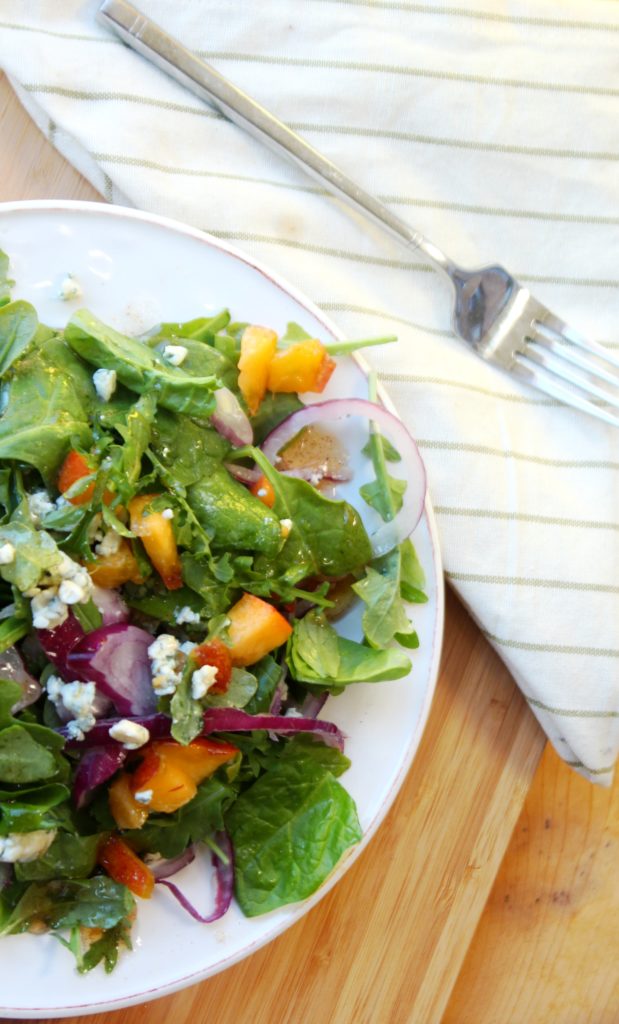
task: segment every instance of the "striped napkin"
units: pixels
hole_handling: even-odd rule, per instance
[[[450,333],[450,294],[430,267],[339,205],[305,177],[120,44],[95,23],[96,1],[40,0],[35,4],[0,0],[0,60],[28,110],[58,148],[109,200],[180,218],[239,245],[301,287],[353,337],[395,331],[401,343],[370,352],[371,360],[423,451],[439,525],[447,576],[513,674],[560,756],[593,781],[609,783],[619,744],[619,434],[525,388],[473,357]],[[619,338],[619,84],[617,73],[619,6],[607,0],[474,0],[473,6],[403,0],[276,0],[215,2],[142,0],[142,10],[274,112],[466,266],[501,261],[543,301],[578,328],[614,348]]]

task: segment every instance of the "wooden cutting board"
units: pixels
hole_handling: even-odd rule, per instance
[[[433,707],[417,757],[392,809],[372,842],[338,885],[300,923],[248,959],[211,980],[148,1006],[150,1024],[172,1019],[178,1024],[210,1019],[220,1024],[328,1024],[439,1024],[518,817],[544,745],[544,738],[508,673],[456,598],[448,593],[443,662]],[[38,198],[101,199],[93,190],[53,149],[24,114],[4,78],[0,78],[0,200]],[[143,1007],[93,1017],[104,1024],[135,1024],[142,1019]]]

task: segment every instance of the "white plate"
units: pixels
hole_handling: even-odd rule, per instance
[[[117,1008],[162,996],[211,976],[255,951],[304,915],[343,874],[373,835],[396,795],[417,748],[426,721],[437,676],[443,625],[442,570],[430,502],[413,538],[428,581],[429,603],[410,609],[422,644],[413,654],[412,676],[390,683],[354,686],[328,703],[328,714],[348,735],[346,750],[353,765],[342,781],[356,801],[364,835],[361,843],[345,857],[323,888],[310,899],[258,918],[246,919],[235,905],[216,925],[201,926],[184,914],[167,892],[157,890],[152,900],[140,902],[133,932],[134,952],[124,952],[111,976],[99,968],[84,977],[77,974],[70,954],[51,936],[19,936],[1,939],[0,1016],[13,1018],[76,1015]],[[218,240],[176,222],[130,210],[96,204],[52,201],[0,204],[0,247],[10,256],[15,298],[25,298],[34,303],[43,322],[63,326],[74,308],[84,305],[121,330],[137,334],[160,321],[189,319],[230,307],[234,318],[266,324],[281,333],[292,319],[323,339],[342,336],[312,303],[273,273]],[[364,363],[346,358],[335,373],[323,397],[367,397]],[[189,868],[182,884],[206,908],[211,897],[199,872]],[[84,292],[79,301],[63,302],[57,296],[59,283],[68,271],[75,275]]]

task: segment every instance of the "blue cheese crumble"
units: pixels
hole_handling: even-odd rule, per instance
[[[66,727],[70,739],[83,740],[85,735],[95,724],[96,720],[94,712],[94,707],[97,694],[95,683],[76,681],[66,683],[58,676],[50,675],[46,682],[47,696],[54,705],[62,719],[66,712],[73,717]]]
[[[181,365],[189,352],[185,346],[177,345],[165,345],[163,349],[163,356],[170,364],[177,367]]]
[[[136,750],[148,743],[150,736],[149,730],[145,726],[127,719],[122,719],[111,726],[108,733],[110,737],[118,742],[122,743],[123,747],[128,750]]]
[[[6,863],[27,863],[37,859],[46,853],[56,836],[58,830],[52,829],[50,830],[36,830],[25,833],[10,833],[6,836],[0,838],[0,861]]]
[[[117,381],[117,371],[100,368],[95,371],[92,378],[96,393],[103,402],[109,402],[116,389]]]

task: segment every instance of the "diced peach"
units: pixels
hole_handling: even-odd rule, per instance
[[[251,485],[250,492],[269,508],[273,508],[275,501],[275,493],[271,483],[265,475],[261,475],[257,482]]]
[[[211,665],[217,668],[217,675],[215,683],[211,686],[209,692],[214,693],[222,693],[226,692],[231,678],[232,662],[230,651],[220,639],[214,638],[213,640],[205,642],[194,648],[191,654],[192,659],[199,668],[207,665]]]
[[[144,514],[144,510],[158,495],[148,494],[135,497],[129,502],[130,524],[132,532],[141,539],[152,564],[161,577],[167,589],[173,590],[182,587],[182,572],[180,560],[171,522],[159,512]]]
[[[127,540],[122,539],[117,551],[98,558],[85,565],[95,585],[108,589],[116,588],[127,582],[139,583],[143,582],[138,563]]]
[[[190,801],[196,794],[198,784],[214,773],[220,765],[232,759],[239,751],[230,744],[205,738],[199,738],[184,746],[172,740],[154,741],[147,749],[143,760],[131,778],[131,789],[134,796],[140,793],[148,794],[148,801],[143,805],[149,812],[172,813]]]
[[[275,332],[267,328],[252,325],[246,328],[241,338],[241,352],[238,365],[239,369],[238,385],[251,414],[255,415],[266,392],[270,364],[276,350],[277,336]]]
[[[292,632],[292,627],[280,612],[267,602],[246,592],[241,598],[227,613],[230,623],[228,630],[228,645],[234,666],[245,666],[253,664],[286,641]]]
[[[328,381],[336,365],[334,360],[330,358],[321,342],[315,339],[309,339],[296,343],[275,354],[270,364],[267,381],[267,388],[275,393],[290,392],[296,393],[315,392],[322,392]]]
[[[142,827],[148,816],[148,810],[134,798],[131,790],[130,777],[123,771],[112,783],[108,790],[109,807],[115,821],[120,829],[138,829]]]
[[[152,872],[129,846],[118,835],[111,835],[103,845],[99,852],[98,861],[112,879],[117,882],[126,885],[132,893],[142,898],[151,898],[154,887],[155,880]]]

